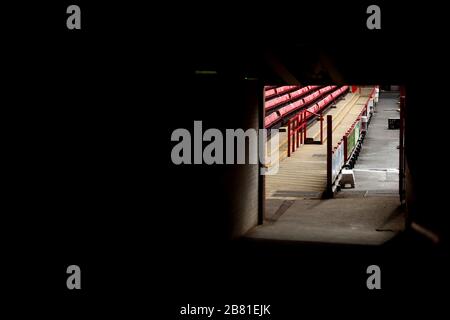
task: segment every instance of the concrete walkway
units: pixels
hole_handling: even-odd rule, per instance
[[[399,118],[398,105],[397,103],[398,99],[390,93],[386,94],[381,93],[380,98],[369,126],[361,151],[353,169],[354,171],[356,184],[354,189],[342,189],[343,194],[355,192],[360,193],[365,192],[368,194],[386,194],[398,195],[399,185],[399,151],[397,148],[399,144],[399,130],[388,130],[388,118]]]

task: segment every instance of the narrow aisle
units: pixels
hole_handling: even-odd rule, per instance
[[[342,192],[365,192],[368,194],[387,194],[398,195],[399,183],[399,151],[397,148],[399,144],[399,129],[388,129],[388,118],[399,118],[400,115],[398,111],[399,107],[397,103],[398,99],[396,95],[381,93],[379,101],[376,107],[358,158],[353,169],[356,183],[355,189],[342,189]]]

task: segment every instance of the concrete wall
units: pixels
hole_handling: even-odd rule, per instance
[[[406,169],[406,198],[409,215],[409,221],[413,221],[439,234],[448,241],[449,229],[449,215],[445,213],[446,201],[448,197],[448,189],[445,185],[447,180],[448,157],[444,156],[445,152],[442,147],[446,146],[447,127],[442,120],[446,119],[446,113],[442,111],[442,96],[438,94],[434,95],[427,95],[417,83],[406,86],[405,145]],[[436,117],[429,117],[425,111],[427,106],[434,106],[438,112]],[[445,92],[446,88],[442,86],[436,86],[435,92]]]
[[[172,217],[177,227],[178,236],[189,241],[193,240],[200,244],[213,243],[241,236],[258,223],[258,190],[259,164],[235,164],[233,165],[194,165],[182,166],[170,165],[169,170],[172,180],[176,182],[177,195],[170,205],[170,212],[176,212]],[[225,129],[258,129],[259,113],[258,100],[261,89],[256,81],[233,81],[225,82],[215,76],[202,75],[195,78],[189,87],[197,90],[188,90],[183,94],[184,98],[180,103],[186,104],[185,110],[177,116],[170,129],[169,133],[176,128],[193,128],[193,120],[203,120],[203,132],[209,128],[218,128],[225,134]]]
[[[228,220],[229,237],[234,238],[239,237],[257,224],[258,218],[258,192],[259,170],[259,165],[251,164],[245,165],[236,165],[231,167],[230,173],[226,177],[226,183],[229,188],[230,210]],[[256,84],[246,83],[237,90],[243,90],[244,100],[238,105],[233,105],[237,110],[235,114],[243,118],[233,120],[235,125],[244,129],[251,128],[257,129],[259,120],[258,95]]]

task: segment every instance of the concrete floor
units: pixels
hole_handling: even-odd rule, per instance
[[[399,114],[396,94],[388,93],[381,93],[380,98],[370,123],[368,132],[365,139],[360,153],[354,168],[354,172],[356,185],[354,189],[343,189],[343,192],[355,192],[367,191],[367,194],[391,193],[398,194],[399,180],[399,151],[397,147],[399,144],[399,130],[388,130],[388,118],[399,118]]]
[[[338,193],[335,199],[325,200],[315,198],[292,200],[270,199],[266,203],[265,223],[248,232],[247,237],[254,239],[269,239],[273,240],[347,244],[379,245],[391,239],[404,228],[404,216],[398,196],[398,171],[399,153],[397,147],[399,140],[399,130],[388,130],[388,118],[399,117],[397,99],[396,95],[385,95],[381,94],[360,154],[354,168],[356,188],[352,189],[344,189]]]
[[[398,199],[391,197],[370,197],[366,198],[332,199],[328,200],[297,200],[283,204],[288,208],[278,216],[273,216],[270,221],[252,230],[247,236],[251,238],[294,241],[375,245],[381,244],[389,240],[399,231],[403,230],[402,215]]]
[[[394,197],[371,197],[367,198],[354,198],[323,200],[296,200],[284,204],[286,208],[282,214],[274,216],[264,224],[255,228],[246,237],[261,239],[269,239],[287,241],[295,241],[329,243],[377,245],[384,243],[392,238],[399,231],[403,228],[402,212],[400,208],[398,199]]]

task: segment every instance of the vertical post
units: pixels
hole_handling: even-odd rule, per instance
[[[403,85],[400,92],[404,94],[400,96],[400,121],[399,154],[399,190],[400,200],[402,203],[405,199],[406,188],[405,181],[405,175],[404,140],[404,133],[405,127],[404,129],[405,105],[405,94]]]
[[[331,115],[327,115],[327,180],[326,197],[331,199],[332,195],[332,117]]]
[[[320,118],[320,144],[323,144],[323,116],[321,113]]]
[[[292,130],[292,135],[293,133],[292,140],[292,152],[295,152],[296,142],[296,120],[297,120],[295,116],[293,117]]]
[[[347,156],[348,147],[347,144],[347,136],[345,135],[343,136],[344,150],[344,163],[345,165],[348,159]]]
[[[299,147],[299,136],[301,132],[299,127],[300,127],[300,114],[297,114],[296,117],[296,145],[298,149]]]
[[[297,129],[296,131],[297,127],[297,119],[298,118],[294,117],[293,130],[293,141],[292,139],[293,145],[293,150],[291,151],[295,152],[296,150],[296,139]]]
[[[300,112],[298,115],[299,122],[298,126],[299,125],[299,143],[301,146],[302,142],[302,120],[303,122],[302,118],[302,114]]]
[[[293,134],[292,143],[292,152],[295,152],[296,148],[296,126],[297,120],[295,116],[293,119],[293,126],[292,130]]]
[[[304,119],[303,121],[304,112],[300,112],[299,115],[300,121],[299,128],[300,140],[300,144],[303,144],[303,125]]]
[[[307,127],[307,114],[305,110],[304,113],[304,128],[303,132],[304,136],[304,142],[306,143]]]
[[[290,143],[291,137],[290,139],[291,133],[291,124],[289,119],[288,121],[288,131],[287,136],[288,134],[287,152],[287,156],[290,157],[291,154],[290,149],[291,148],[290,144],[292,143]]]
[[[291,124],[292,128],[291,129],[291,146],[292,144],[291,149],[291,155],[294,151],[295,153],[295,120],[294,118]]]

